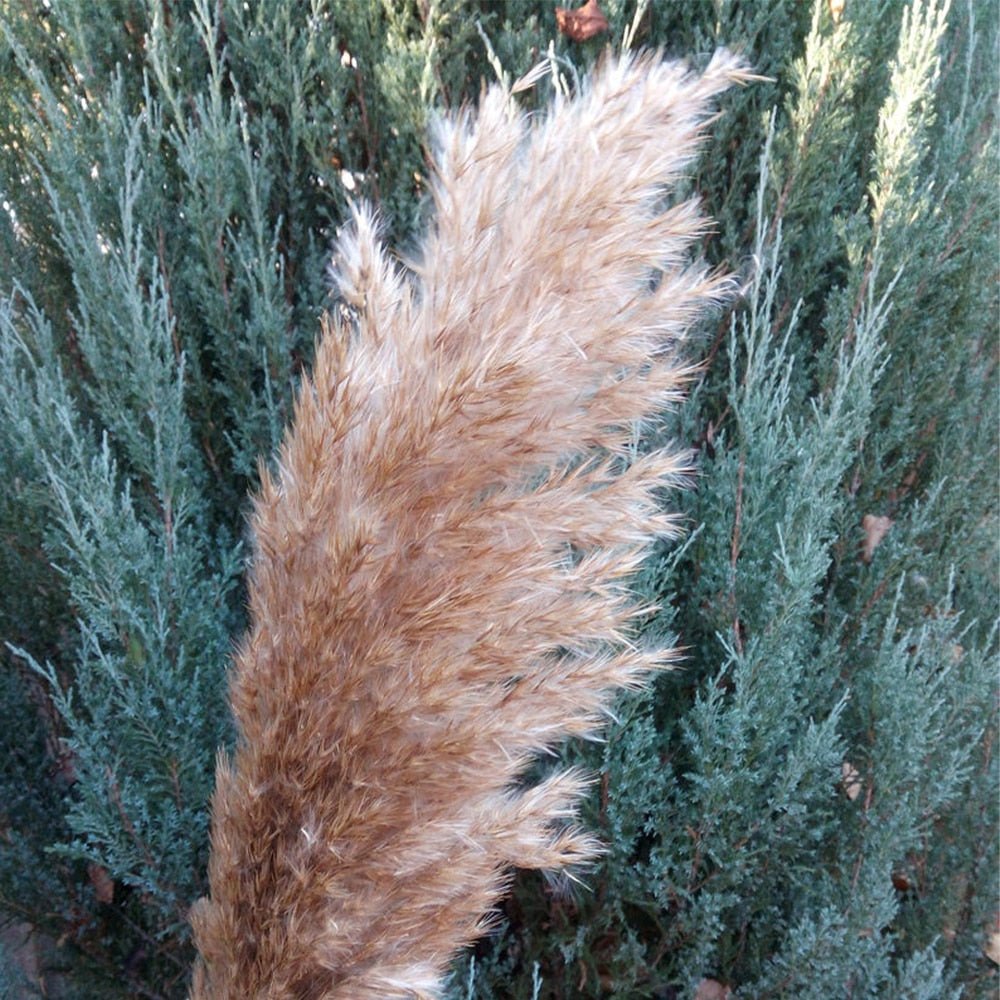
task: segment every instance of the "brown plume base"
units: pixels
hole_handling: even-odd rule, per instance
[[[454,953],[483,933],[514,866],[555,870],[590,860],[600,845],[571,824],[584,779],[564,772],[525,789],[522,775],[536,755],[570,736],[594,732],[617,689],[635,686],[670,659],[670,650],[638,648],[628,640],[642,608],[628,587],[652,540],[674,530],[657,496],[684,475],[685,459],[668,450],[632,457],[635,429],[677,399],[687,375],[677,347],[690,323],[729,286],[688,257],[706,224],[690,201],[664,208],[664,193],[692,159],[714,95],[743,74],[735,58],[721,52],[701,77],[651,57],[608,61],[577,99],[558,102],[545,119],[528,122],[499,88],[485,94],[479,111],[438,124],[435,222],[407,274],[381,248],[371,213],[360,207],[339,246],[337,281],[344,308],[325,323],[312,377],[304,382],[274,476],[265,473],[252,520],[255,543],[250,586],[252,625],[236,657],[230,696],[240,739],[231,760],[220,755],[213,806],[209,898],[198,903],[191,917],[200,958],[194,974],[193,998],[297,1000],[437,997]]]

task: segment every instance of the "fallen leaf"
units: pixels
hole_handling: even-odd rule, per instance
[[[842,786],[845,794],[849,800],[853,801],[857,799],[861,791],[862,787],[860,775],[856,768],[848,761],[842,762]]]
[[[574,41],[583,42],[609,29],[609,23],[599,6],[597,0],[588,0],[583,6],[575,10],[556,8],[555,12],[558,30]]]
[[[891,872],[891,880],[894,888],[900,892],[908,892],[914,889],[914,883],[907,873],[900,870]]]
[[[91,885],[95,892],[97,900],[102,903],[109,904],[113,902],[114,892],[114,882],[107,869],[100,865],[93,863],[88,866],[88,874]]]
[[[693,1000],[728,1000],[732,994],[731,988],[713,979],[704,979],[699,982],[694,995]]]
[[[892,519],[884,516],[866,515],[862,518],[862,525],[865,536],[864,548],[861,560],[866,564],[870,563],[875,550],[884,538],[894,523]]]
[[[983,951],[987,958],[995,964],[1000,966],[1000,916],[999,914],[988,928],[988,933],[985,945]]]

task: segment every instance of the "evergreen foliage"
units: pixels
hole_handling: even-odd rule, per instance
[[[86,996],[183,997],[192,957],[186,910],[205,890],[207,808],[217,748],[231,739],[224,697],[227,657],[244,624],[241,541],[247,494],[283,429],[329,298],[328,248],[352,198],[380,206],[391,242],[405,252],[425,213],[425,130],[435,110],[477,100],[484,80],[517,79],[545,60],[554,72],[517,97],[529,112],[588,69],[606,44],[655,47],[702,64],[718,44],[737,48],[767,80],[729,94],[691,182],[717,223],[704,252],[744,278],[745,296],[692,340],[691,359],[705,362],[687,403],[636,444],[671,435],[698,453],[693,489],[670,500],[689,521],[687,538],[653,558],[637,583],[662,608],[648,628],[677,636],[686,659],[643,696],[623,699],[605,741],[564,751],[598,775],[585,818],[609,849],[579,887],[519,877],[496,933],[455,969],[454,998],[691,997],[711,979],[746,997],[987,997],[997,990],[997,965],[984,955],[998,910],[997,715],[997,8],[987,0],[685,2],[604,0],[609,36],[578,44],[558,34],[552,4],[479,0],[277,0],[264,4],[0,0],[0,580],[0,917],[36,925]]]

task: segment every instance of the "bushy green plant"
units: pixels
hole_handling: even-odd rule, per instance
[[[690,997],[706,979],[731,985],[740,997],[981,997],[996,991],[996,967],[982,954],[997,907],[996,623],[997,617],[997,9],[988,2],[756,3],[605,0],[609,34],[580,44],[559,35],[552,5],[463,0],[171,3],[2,0],[0,13],[0,421],[0,664],[3,764],[0,780],[0,914],[47,930],[90,995],[183,996],[191,958],[186,908],[204,891],[207,803],[216,748],[230,739],[224,699],[227,652],[243,627],[241,542],[246,494],[277,441],[326,307],[329,245],[352,197],[380,205],[390,239],[404,254],[426,211],[425,132],[435,109],[475,101],[485,80],[518,78],[546,59],[555,72],[518,97],[529,111],[578,79],[610,40],[701,61],[720,43],[739,49],[766,79],[729,96],[690,183],[718,223],[704,250],[744,278],[745,295],[690,345],[703,370],[685,406],[646,436],[674,435],[698,453],[698,477],[677,504],[691,527],[683,542],[652,560],[637,583],[662,609],[648,628],[677,635],[686,659],[644,696],[624,700],[604,744],[566,750],[598,774],[588,814],[609,851],[580,887],[519,878],[498,931],[455,971],[455,997]]]

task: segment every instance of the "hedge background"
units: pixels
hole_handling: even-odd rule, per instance
[[[987,0],[752,0],[601,0],[610,30],[581,44],[559,33],[551,4],[478,0],[191,0],[0,0],[0,720],[0,913],[29,943],[0,961],[0,992],[24,996],[26,972],[47,996],[183,997],[192,958],[186,910],[205,889],[207,810],[216,748],[231,739],[224,699],[226,658],[242,627],[245,498],[280,435],[330,296],[326,267],[349,198],[375,201],[400,252],[412,247],[427,209],[427,127],[432,116],[548,59],[554,72],[519,97],[527,113],[542,109],[556,87],[572,88],[605,47],[658,47],[699,67],[719,44],[740,50],[767,80],[729,93],[689,186],[717,221],[703,251],[744,278],[745,296],[691,335],[689,352],[704,368],[688,402],[636,444],[675,437],[698,454],[694,488],[670,501],[687,517],[687,538],[653,558],[636,584],[662,607],[648,627],[675,636],[687,652],[682,668],[622,702],[604,743],[566,748],[599,776],[585,815],[610,848],[581,886],[519,876],[496,934],[456,964],[453,998],[706,997],[716,983],[743,997],[988,997],[997,991],[998,848],[997,771],[997,6]]]

